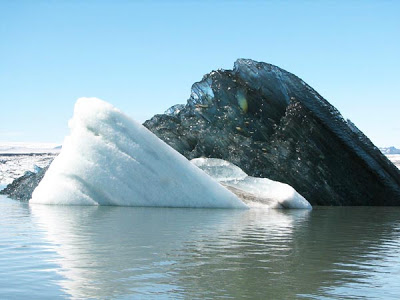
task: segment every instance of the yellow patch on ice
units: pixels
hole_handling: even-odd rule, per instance
[[[237,98],[238,104],[242,110],[243,112],[247,113],[248,109],[248,104],[247,100],[244,95],[240,94],[236,96],[238,97]]]

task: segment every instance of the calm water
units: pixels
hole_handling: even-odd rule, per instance
[[[0,201],[0,299],[7,299],[79,299],[85,298],[100,299],[160,299],[199,298],[304,299],[400,299],[400,208],[317,208],[312,211],[177,209],[108,207],[65,207],[30,205],[3,198]]]

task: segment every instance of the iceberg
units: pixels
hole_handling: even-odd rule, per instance
[[[292,187],[290,185],[264,178],[258,178],[249,176],[241,169],[235,165],[225,160],[213,158],[197,158],[190,161],[233,192],[240,198],[250,207],[288,208],[299,209],[312,209],[311,204]]]
[[[360,205],[400,205],[400,172],[354,124],[345,120],[339,111],[310,86],[293,74],[273,65],[248,59],[237,59],[232,70],[217,70],[204,75],[201,81],[192,85],[192,92],[184,107],[180,106],[178,112],[174,114],[156,115],[144,123],[146,127],[175,149],[189,159],[204,157],[220,158],[235,164],[251,176],[269,178],[290,184],[313,205],[339,206]]]
[[[61,151],[50,166],[43,179],[32,194],[31,204],[92,205],[143,206],[174,207],[233,208],[248,208],[245,204],[235,195],[205,173],[143,126],[128,117],[110,104],[96,98],[79,98],[75,105],[73,118],[69,121],[70,135],[65,138]]]
[[[400,155],[385,157],[373,143],[350,121],[343,118],[339,111],[310,86],[297,76],[273,65],[248,59],[237,59],[232,70],[217,70],[204,75],[202,80],[193,85],[187,103],[174,105],[163,114],[157,114],[143,124],[147,128],[165,142],[188,159],[203,157],[220,158],[235,164],[251,176],[268,178],[289,184],[313,205],[332,206],[400,206]],[[17,179],[4,190],[0,192],[14,199],[27,200],[31,198],[33,189],[37,186],[46,171],[46,168],[37,174]],[[383,149],[386,154],[397,149]],[[388,158],[397,164],[397,168]]]

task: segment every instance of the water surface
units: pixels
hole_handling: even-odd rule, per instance
[[[178,209],[114,207],[73,207],[30,205],[1,197],[0,202],[0,299],[26,298],[33,299],[144,299],[248,298],[253,299],[396,299],[400,298],[400,208],[317,208],[311,211],[299,210],[268,210]]]

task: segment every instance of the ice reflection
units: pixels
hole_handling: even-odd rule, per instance
[[[296,222],[301,222],[307,215],[309,211],[298,211],[292,214],[276,211],[264,212],[255,210],[243,211],[231,210],[171,209],[111,207],[71,207],[35,205],[29,207],[36,220],[47,233],[47,239],[54,244],[54,248],[61,258],[57,263],[61,266],[60,271],[66,279],[60,282],[65,291],[75,297],[112,297],[120,295],[177,295],[185,290],[185,281],[180,279],[191,265],[201,264],[196,256],[206,261],[214,254],[223,254],[224,258],[234,260],[245,254],[233,252],[229,254],[235,248],[241,249],[247,244],[277,238],[289,240]],[[282,243],[280,247],[283,251],[286,246]],[[253,236],[245,233],[255,231]]]
[[[68,207],[35,205],[30,207],[34,219],[47,234],[47,238],[54,246],[59,258],[55,263],[61,266],[59,270],[65,279],[58,283],[74,298],[162,298],[196,298],[237,297],[287,299],[299,297],[312,298],[337,298],[353,295],[362,295],[365,289],[373,299],[374,293],[383,293],[383,288],[393,295],[400,293],[399,275],[400,223],[399,208],[337,208],[306,210],[253,210],[183,209],[109,207]],[[379,290],[376,286],[377,281],[383,286]]]

